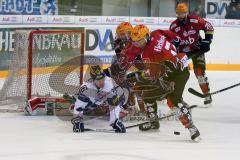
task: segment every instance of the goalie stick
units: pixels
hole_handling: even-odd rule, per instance
[[[114,132],[116,131],[113,129],[95,129],[85,128],[84,131],[88,131],[101,132],[106,132],[108,133],[111,132],[109,133]],[[151,121],[147,121],[145,122],[139,123],[134,125],[126,126],[125,128],[127,129],[137,127],[140,125],[142,125],[146,124],[150,122],[153,122]],[[175,111],[174,113],[171,114],[163,117],[161,117],[157,119],[158,121],[171,117],[176,115]],[[192,109],[198,107],[198,105],[193,105],[188,108],[188,109]]]
[[[240,85],[240,83],[236,83],[238,84],[232,85],[230,86],[219,90],[208,94],[205,94],[205,95],[199,92],[192,88],[189,88],[188,91],[194,95],[200,97],[200,98],[204,98],[210,95],[214,95],[219,93],[230,89],[236,87]]]

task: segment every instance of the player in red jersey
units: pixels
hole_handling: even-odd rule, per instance
[[[193,123],[191,114],[188,109],[188,105],[184,102],[182,96],[185,85],[189,77],[187,57],[185,53],[179,53],[177,54],[175,46],[169,41],[167,37],[162,34],[158,31],[154,31],[150,33],[148,28],[143,25],[138,25],[133,28],[131,35],[133,45],[137,47],[142,49],[141,56],[144,62],[145,69],[145,73],[146,77],[152,81],[156,81],[160,86],[162,81],[167,81],[172,87],[172,92],[167,95],[167,102],[170,109],[176,110],[176,114],[181,122],[185,127],[189,129],[191,135],[191,139],[194,140],[199,139],[200,133],[196,127]],[[158,122],[156,110],[157,106],[156,100],[153,96],[152,99],[146,99],[144,100],[146,107],[147,116],[154,122],[144,126],[140,126],[140,128],[147,129],[152,127],[152,124],[154,128],[154,123]]]
[[[127,100],[126,98],[127,103],[122,106],[126,109],[134,109],[135,103],[135,97],[134,93],[131,88],[132,88],[133,84],[128,83],[125,78],[128,69],[132,66],[133,66],[139,70],[143,69],[142,65],[141,60],[139,57],[132,59],[131,63],[128,63],[126,58],[128,57],[123,53],[126,53],[122,50],[126,50],[129,48],[133,49],[130,36],[133,27],[132,26],[129,22],[122,22],[117,26],[116,31],[116,38],[113,44],[113,49],[115,50],[116,56],[114,56],[111,66],[108,68],[104,69],[104,73],[108,76],[113,78],[117,84],[122,86],[124,88],[125,92],[129,92],[129,95]],[[143,108],[143,103],[141,99],[137,98],[138,104],[140,108]],[[134,52],[138,53],[139,52],[139,48],[134,47]]]
[[[212,25],[210,23],[203,19],[198,16],[188,14],[188,8],[186,4],[184,3],[179,3],[176,8],[176,12],[177,18],[170,26],[170,30],[176,33],[181,39],[181,41],[178,47],[180,53],[181,52],[185,52],[189,58],[192,58],[193,66],[195,75],[197,79],[201,89],[204,94],[208,94],[210,91],[208,79],[205,73],[206,67],[205,61],[205,57],[204,53],[208,52],[210,49],[210,45],[213,37],[213,33],[214,29]],[[213,101],[210,95],[205,98],[204,103],[205,104],[209,104]],[[202,29],[205,33],[205,38],[203,39],[200,35],[199,31],[201,31]]]
[[[127,48],[130,46],[131,46],[131,41],[130,37],[131,33],[133,27],[132,26],[129,22],[123,22],[119,24],[116,29],[116,36],[114,41],[112,45],[113,45],[113,51],[114,49],[116,54],[117,54],[121,53],[122,49]]]

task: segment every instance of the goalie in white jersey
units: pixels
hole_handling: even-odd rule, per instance
[[[71,121],[73,125],[73,131],[76,132],[83,132],[84,128],[83,113],[86,112],[93,110],[98,107],[103,106],[107,106],[109,107],[110,115],[110,124],[115,131],[119,133],[123,133],[127,132],[122,122],[119,118],[121,110],[121,106],[126,102],[125,98],[128,95],[124,95],[124,91],[123,90],[120,86],[116,85],[112,78],[106,77],[99,65],[93,65],[95,66],[90,66],[90,74],[91,80],[87,82],[85,82],[81,85],[80,92],[79,94],[74,96],[76,100],[74,110],[74,115]]]

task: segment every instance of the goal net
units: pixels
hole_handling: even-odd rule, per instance
[[[84,35],[83,31],[75,30],[36,30],[34,31],[18,30],[15,36],[15,51],[11,56],[10,60],[9,75],[5,80],[0,92],[0,110],[17,110],[21,111],[26,104],[27,100],[37,96],[48,97],[60,97],[65,93],[73,94],[78,92],[83,76],[83,64],[84,60],[83,56],[84,50]]]

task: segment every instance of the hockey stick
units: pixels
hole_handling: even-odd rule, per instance
[[[108,133],[111,132],[109,133],[114,132],[116,131],[113,129],[95,129],[85,128],[84,131],[88,131],[101,132],[106,132]],[[133,125],[132,125],[125,127],[127,129],[137,127],[140,125],[142,125],[146,124],[150,122],[153,122],[151,121],[147,121],[145,122],[140,123]],[[158,121],[171,117],[176,115],[175,111],[174,113],[171,114],[163,117],[161,117],[157,119]],[[188,109],[192,109],[198,107],[198,105],[193,105],[188,108]]]
[[[126,129],[131,128],[137,127],[137,126],[146,124],[150,122],[153,122],[151,121],[146,121],[148,122],[137,123],[139,124],[132,125],[125,127]],[[176,115],[176,113],[175,112],[171,114],[163,117],[161,117],[155,120],[161,121],[159,120],[162,120]],[[198,107],[198,105],[193,105],[188,108],[188,109],[192,109]]]
[[[208,94],[205,94],[205,95],[199,92],[192,88],[189,88],[188,91],[194,95],[200,97],[200,98],[204,98],[210,95],[214,95],[224,91],[227,90],[231,89],[232,88],[236,87],[240,85],[240,83],[236,83],[238,84],[232,85],[230,86],[219,90]]]

